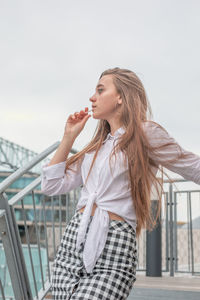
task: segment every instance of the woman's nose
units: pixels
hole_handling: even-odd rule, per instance
[[[95,99],[94,95],[88,99],[92,102],[96,101],[95,100]]]

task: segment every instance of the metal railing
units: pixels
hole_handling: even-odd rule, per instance
[[[0,138],[0,166],[5,167],[5,170],[10,170],[14,171],[18,169],[23,165],[30,161],[33,157],[37,157],[38,153],[23,147],[15,143],[9,141],[1,137]],[[36,173],[40,174],[41,168],[40,164],[37,164],[33,169],[29,169],[32,173]]]
[[[6,189],[14,182],[29,171],[32,167],[38,164],[50,154],[58,147],[59,141],[46,150],[33,159],[25,166],[17,170],[0,184],[0,234],[3,252],[5,256],[5,267],[2,271],[2,274],[9,274],[11,282],[11,290],[10,295],[6,296],[5,276],[0,276],[0,299],[32,300],[43,299],[50,289],[51,275],[51,268],[63,234],[67,224],[75,213],[76,206],[80,193],[80,188],[74,190],[64,195],[49,197],[39,193],[41,180],[40,175],[9,200],[6,194]],[[196,241],[200,239],[200,229],[194,231],[193,224],[193,197],[194,193],[200,197],[200,190],[174,190],[172,183],[166,182],[165,194],[163,195],[162,210],[162,256],[163,258],[162,271],[169,272],[172,277],[175,272],[188,272],[192,274],[200,274],[200,257],[198,243],[196,247]],[[138,270],[146,270],[146,231],[142,229],[142,233],[138,240]],[[177,221],[180,196],[186,195],[186,199],[188,210],[186,225],[181,226]],[[21,211],[21,219],[17,218],[17,213]],[[30,210],[34,219],[29,220]],[[26,203],[26,196],[29,196],[29,204]],[[72,149],[71,153],[77,153]],[[181,245],[181,239],[185,242]],[[180,182],[186,182],[184,179]]]
[[[161,239],[162,241],[162,272],[169,272],[169,276],[173,276],[177,273],[188,273],[192,275],[200,275],[200,247],[199,243],[200,237],[200,189],[193,187],[190,189],[183,189],[183,185],[190,183],[183,179],[174,179],[175,186],[167,180],[165,182],[165,192],[162,201],[162,211],[161,215],[162,233]],[[144,228],[138,240],[138,270],[146,271],[146,231]],[[182,187],[177,189],[177,183],[182,183]],[[180,221],[184,217],[184,221]],[[182,218],[179,217],[182,213]],[[194,216],[195,213],[196,219]]]
[[[29,171],[33,167],[38,164],[50,154],[59,146],[59,141],[31,160],[31,161],[24,166],[17,170],[0,184],[0,236],[5,256],[5,260],[8,268],[12,286],[12,292],[8,299],[17,299],[21,300],[32,299],[43,299],[50,287],[50,258],[55,257],[56,247],[56,242],[59,243],[55,238],[56,227],[58,227],[60,232],[60,238],[62,233],[61,228],[66,226],[66,220],[69,220],[70,215],[68,209],[65,215],[67,217],[63,223],[64,218],[61,213],[61,197],[45,197],[41,195],[39,211],[35,199],[35,194],[34,190],[41,184],[41,176],[39,176],[9,200],[5,192],[8,187],[14,182]],[[24,202],[25,197],[31,194],[32,200],[32,207],[34,214],[34,220],[27,222],[26,205]],[[16,219],[16,215],[15,208],[21,206],[23,217],[23,234],[20,233],[20,227]],[[60,212],[60,217],[59,222],[55,223],[54,206],[54,202],[59,202]],[[0,284],[1,298],[5,299],[5,284],[1,279]],[[33,257],[33,248],[37,247],[37,256],[34,254],[38,263],[37,269]],[[64,207],[69,207],[69,203],[72,193],[65,196],[66,203]],[[46,222],[47,212],[50,211],[52,216],[50,222]],[[27,250],[28,254],[25,260],[25,254],[23,242],[27,245]],[[48,239],[48,233],[52,239],[52,243],[49,246]],[[79,189],[72,192],[77,200],[79,195],[75,195]],[[49,256],[49,249],[53,249],[53,255]],[[43,230],[44,239],[41,238],[41,230]],[[46,265],[42,257],[42,253],[46,260]],[[42,219],[38,220],[38,210],[40,216]],[[77,153],[72,148],[71,153]],[[75,210],[75,201],[73,201],[74,205]],[[74,211],[72,211],[71,216],[73,215]],[[45,249],[46,255],[43,253]],[[39,283],[37,281],[39,277]]]

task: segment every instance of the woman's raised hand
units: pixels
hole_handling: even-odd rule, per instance
[[[81,110],[80,112],[76,112],[73,114],[69,115],[65,126],[64,135],[68,135],[70,134],[74,136],[76,138],[80,133],[83,129],[85,125],[85,124],[91,115],[88,114],[88,107],[86,107],[85,110]]]

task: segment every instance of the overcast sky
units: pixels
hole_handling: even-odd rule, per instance
[[[200,49],[200,0],[194,0],[103,0],[99,1],[93,0],[54,1],[50,0],[18,1],[12,1],[0,0],[0,136],[35,151],[40,152],[55,142],[61,139],[67,117],[71,114],[82,109],[87,106],[91,107],[89,98],[93,93],[100,75],[105,69],[116,67],[127,68],[134,71],[140,78],[144,85],[154,113],[154,120],[163,125],[174,138],[185,148],[200,155],[200,61],[199,57]],[[73,145],[75,149],[80,150],[89,142],[92,137],[98,121],[91,117]]]

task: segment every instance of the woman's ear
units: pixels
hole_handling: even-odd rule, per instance
[[[122,99],[120,94],[118,94],[117,97],[118,104],[122,104]]]
[[[120,99],[122,98],[118,99],[118,104],[122,104],[122,99]]]

